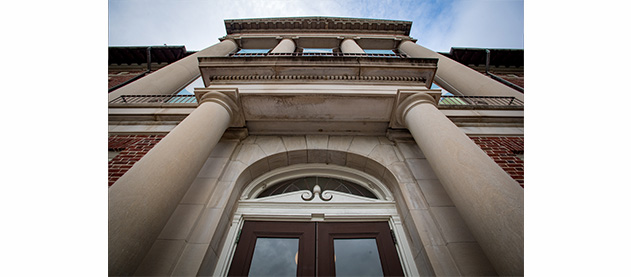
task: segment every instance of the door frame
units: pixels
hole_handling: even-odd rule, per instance
[[[336,252],[334,245],[336,239],[374,239],[377,247],[380,264],[384,276],[403,276],[403,270],[389,224],[385,221],[357,222],[337,222],[303,221],[280,222],[264,221],[255,221],[245,220],[243,227],[229,270],[230,276],[249,276],[251,263],[254,255],[257,242],[259,238],[295,238],[299,239],[297,259],[297,276],[334,276],[336,271],[336,265],[334,257]]]
[[[378,179],[358,170],[346,167],[324,164],[299,164],[273,170],[260,176],[254,180],[242,190],[241,196],[237,203],[228,231],[222,244],[217,247],[216,252],[218,259],[213,272],[213,276],[227,276],[243,224],[246,220],[257,221],[307,222],[311,221],[326,222],[358,222],[387,221],[396,241],[396,249],[405,276],[419,276],[420,274],[413,256],[406,232],[396,206],[392,192]],[[358,197],[348,197],[343,201],[335,199],[343,199],[339,193],[334,191],[324,191],[336,196],[330,201],[315,200],[307,202],[300,198],[302,191],[288,193],[283,197],[276,197],[256,198],[256,194],[278,182],[292,178],[304,177],[305,176],[322,176],[348,180],[360,185],[373,192],[379,199],[374,199]],[[297,200],[286,200],[292,197]]]
[[[292,203],[262,203],[239,201],[239,205],[233,217],[225,240],[217,253],[219,257],[212,276],[227,276],[243,224],[246,220],[259,221],[308,222],[312,221],[325,222],[358,222],[387,221],[397,241],[395,246],[405,276],[419,276],[419,274],[402,221],[398,215],[394,202],[384,203],[369,203],[365,204],[349,203],[312,203],[308,205],[299,205]]]

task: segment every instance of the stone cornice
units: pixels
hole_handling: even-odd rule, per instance
[[[352,18],[330,17],[291,17],[287,18],[267,18],[245,19],[229,19],[224,21],[227,35],[242,33],[252,33],[281,32],[285,33],[292,32],[297,32],[304,33],[315,32],[338,33],[342,32],[359,33],[384,33],[408,36],[410,32],[412,23],[411,21],[386,20],[374,19]]]
[[[243,82],[254,81],[258,82],[265,81],[301,80],[329,82],[334,81],[358,81],[381,82],[409,82],[424,83],[428,89],[433,80],[437,67],[437,59],[403,58],[351,57],[287,57],[269,56],[267,57],[199,57],[199,64],[203,79],[206,86],[217,81],[234,81]]]

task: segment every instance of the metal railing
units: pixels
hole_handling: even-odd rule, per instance
[[[514,97],[490,96],[442,96],[439,102],[439,107],[468,107],[491,108],[524,108],[524,102]]]
[[[235,53],[228,55],[231,57],[319,57],[323,56],[330,57],[375,57],[398,58],[406,58],[407,56],[400,54],[390,54],[368,53],[309,53],[295,52],[293,53]]]
[[[491,109],[498,108],[504,108],[523,109],[524,105],[523,101],[519,100],[514,97],[486,96],[442,96],[439,102],[439,107],[450,108],[475,108],[482,109],[487,108]],[[193,95],[123,95],[109,102],[109,104],[137,104],[160,103],[197,103],[196,97]]]
[[[135,104],[158,103],[198,103],[194,95],[122,95],[116,98],[109,102],[109,104]]]

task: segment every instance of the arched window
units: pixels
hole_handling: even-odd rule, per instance
[[[292,274],[315,275],[314,270],[325,275],[332,275],[333,270],[344,275],[344,265],[349,265],[352,270],[372,269],[381,275],[418,275],[418,271],[397,210],[393,195],[382,181],[364,172],[352,168],[327,164],[297,164],[272,170],[253,179],[242,191],[213,274],[217,276],[261,274],[266,275],[278,275],[285,268]],[[355,257],[368,253],[372,254],[371,259],[361,259],[372,266],[357,266],[358,262],[343,258],[347,249],[347,257]],[[362,271],[349,273],[366,277],[370,273]],[[276,259],[286,267],[277,266]],[[278,254],[281,249],[284,254]],[[266,252],[273,251],[273,255]]]
[[[320,187],[321,191],[335,191],[374,199],[378,199],[376,195],[362,186],[345,180],[327,177],[309,176],[311,177],[304,177],[283,181],[266,189],[255,198],[260,198],[303,190],[314,191],[316,186]]]

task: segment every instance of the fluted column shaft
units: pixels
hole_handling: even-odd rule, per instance
[[[142,78],[113,91],[108,94],[108,102],[122,95],[168,95],[177,93],[191,82],[200,76],[198,64],[198,57],[211,56],[225,56],[237,50],[237,45],[233,40],[228,39],[181,59]]]
[[[361,47],[356,43],[354,39],[347,38],[342,41],[340,47],[342,53],[365,53]]]
[[[438,67],[435,78],[435,82],[442,87],[454,93],[469,96],[512,96],[520,100],[524,101],[524,94],[486,76],[474,70],[451,59],[426,48],[411,41],[402,41],[399,46],[399,51],[415,58],[439,58]]]
[[[109,276],[132,275],[136,268],[150,248],[217,143],[229,125],[236,109],[236,104],[227,96],[218,92],[208,92],[202,99],[201,104],[115,183],[109,188],[108,214],[109,234]]]
[[[287,38],[283,38],[277,45],[270,53],[293,53],[295,50],[295,44],[292,39]]]
[[[424,93],[417,93],[405,99],[398,107],[398,120],[406,125],[458,210],[489,259],[499,274],[505,276],[524,275],[524,226],[523,189],[500,167],[465,134],[436,108],[434,98]]]

